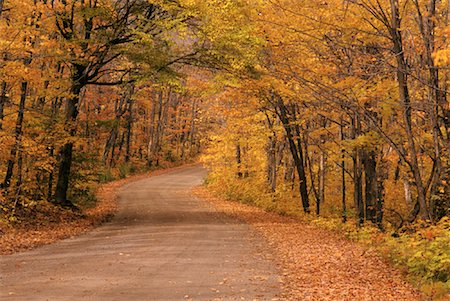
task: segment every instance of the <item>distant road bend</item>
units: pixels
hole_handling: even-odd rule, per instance
[[[119,212],[112,222],[89,233],[73,239],[66,240],[31,251],[0,257],[0,300],[34,301],[47,300],[54,301],[81,300],[109,301],[158,300],[278,300],[279,286],[277,271],[273,263],[264,259],[258,252],[265,245],[247,225],[217,212],[208,204],[190,195],[190,188],[200,184],[206,173],[200,166],[179,169],[162,175],[147,178],[124,186],[119,193]]]

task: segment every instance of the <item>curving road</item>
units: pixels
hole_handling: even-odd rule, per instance
[[[33,251],[0,257],[0,300],[41,301],[93,300],[97,301],[134,300],[278,300],[279,285],[276,267],[259,253],[265,248],[264,242],[253,233],[249,226],[216,212],[206,203],[191,196],[189,192],[192,187],[200,184],[205,175],[205,170],[197,166],[177,170],[126,185],[119,192],[119,213],[112,222],[85,235],[40,248]]]

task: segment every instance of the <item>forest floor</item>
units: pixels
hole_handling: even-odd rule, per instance
[[[207,200],[215,206],[217,210],[244,221],[253,226],[256,231],[264,237],[270,246],[274,259],[281,270],[283,290],[283,300],[298,300],[369,301],[401,301],[425,300],[420,292],[407,283],[403,274],[385,262],[374,252],[359,244],[348,240],[331,231],[323,230],[294,218],[264,211],[256,207],[232,201],[220,199],[211,195],[205,187],[197,187],[192,191],[197,197]]]
[[[9,224],[4,224],[0,222],[0,255],[6,255],[35,248],[39,246],[50,244],[60,240],[73,237],[87,232],[97,227],[110,220],[117,213],[117,200],[116,195],[119,188],[127,184],[146,178],[163,174],[177,169],[182,167],[172,167],[164,169],[132,175],[126,178],[99,185],[95,195],[97,199],[97,203],[95,207],[86,209],[81,212],[76,212],[58,207],[48,202],[42,202],[32,209],[30,216],[19,223]]]

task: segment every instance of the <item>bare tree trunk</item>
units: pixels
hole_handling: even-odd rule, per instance
[[[161,136],[162,126],[163,104],[163,91],[161,90],[158,94],[158,101],[157,106],[158,104],[157,115],[157,122],[155,126],[154,134],[153,136],[154,138],[152,142],[150,151],[149,158],[151,158],[151,165],[149,160],[149,166],[152,166],[154,164],[158,165],[159,163],[160,142]]]
[[[0,130],[1,130],[3,126],[4,112],[4,107],[6,103],[7,99],[6,92],[7,94],[7,84],[4,80],[1,84],[0,101]]]
[[[276,151],[276,137],[275,137],[271,135],[269,138],[267,146],[267,178],[272,192],[275,192],[277,183],[276,184],[277,176],[277,172]]]
[[[74,205],[67,199],[67,195],[69,186],[70,173],[72,164],[73,152],[73,142],[69,142],[62,146],[59,153],[60,157],[60,162],[58,176],[55,193],[55,202],[61,205],[71,207]],[[76,132],[75,122],[78,115],[78,107],[80,94],[83,86],[78,81],[82,74],[78,75],[74,75],[73,85],[71,89],[71,98],[67,100],[66,116],[65,119],[66,124],[69,128],[69,132],[71,136],[75,136]]]
[[[114,150],[118,134],[118,124],[115,124],[111,130],[106,143],[105,146],[102,158],[103,163],[107,163],[107,161],[111,150],[112,156],[114,156]]]
[[[431,218],[426,201],[426,192],[422,176],[419,165],[417,152],[414,137],[414,133],[412,127],[412,110],[408,85],[408,66],[406,62],[402,41],[401,22],[399,11],[399,5],[398,0],[390,0],[391,6],[391,26],[389,29],[393,46],[393,51],[395,55],[397,63],[397,79],[400,97],[403,107],[403,116],[408,146],[409,155],[410,159],[408,163],[412,171],[417,189],[418,200],[420,207],[420,212],[421,218],[425,220]]]
[[[23,153],[22,149],[20,149],[18,150],[17,169],[17,180],[15,185],[16,189],[18,189],[22,186],[23,178]]]
[[[345,151],[343,148],[341,151],[341,160],[342,158],[341,165],[341,192],[342,212],[342,219],[344,223],[347,221],[347,215],[346,194],[346,186],[345,165]],[[343,121],[341,117],[340,130],[340,137],[341,141],[345,141],[344,130]]]
[[[116,156],[115,157],[120,158],[123,148],[123,147],[125,143],[125,137],[126,133],[124,132],[123,132],[120,140],[118,152]],[[112,160],[111,165],[111,166],[115,166],[115,163],[114,165]],[[114,152],[113,151],[113,155],[114,157]]]
[[[193,148],[195,140],[195,133],[196,129],[195,125],[196,125],[195,121],[197,114],[197,102],[194,98],[192,105],[191,120],[189,140],[189,153],[191,157],[194,155],[193,150]]]
[[[310,179],[310,186],[316,201],[316,214],[320,216],[320,207],[321,203],[320,200],[320,196],[317,188],[316,187],[315,174],[313,170],[313,164],[309,155],[309,145],[308,140],[306,134],[304,138],[305,152],[305,159],[307,167],[309,171]]]
[[[353,171],[354,193],[354,201],[357,219],[357,223],[360,227],[364,222],[364,205],[363,200],[362,177],[362,170],[361,151],[359,147],[355,147],[352,158],[353,160]],[[360,123],[359,119],[356,115],[352,120],[352,138],[355,139],[359,135],[360,129]]]
[[[378,198],[379,193],[378,192],[377,171],[376,156],[374,151],[363,151],[363,163],[365,175],[365,214],[366,220],[368,220],[375,224],[376,222],[376,206]]]
[[[310,213],[310,208],[308,196],[307,181],[306,177],[305,164],[300,136],[294,137],[294,134],[292,130],[292,126],[288,116],[288,112],[285,104],[280,96],[276,95],[275,97],[277,98],[276,105],[277,114],[285,130],[287,138],[291,152],[299,177],[300,184],[299,187],[302,202],[302,206],[305,213]]]
[[[52,198],[53,194],[53,185],[54,175],[53,168],[52,170],[49,174],[48,182],[47,193],[47,198],[50,199]],[[52,145],[49,150],[49,155],[52,159],[54,155],[54,149]]]
[[[287,141],[287,140],[286,136],[282,144],[285,144],[285,150],[287,147],[284,165],[284,180],[287,182],[291,182],[293,186],[294,183],[295,177],[295,171],[293,159],[289,149],[289,145]]]
[[[413,205],[414,205],[413,202],[412,196],[411,187],[410,183],[409,178],[405,177],[403,180],[404,189],[405,195],[405,199],[406,203],[408,206],[408,208],[412,209]]]
[[[28,82],[22,82],[21,87],[21,93],[18,114],[16,122],[15,133],[15,140],[10,152],[10,157],[7,163],[7,170],[4,181],[2,185],[3,188],[7,188],[10,186],[13,173],[14,166],[16,158],[17,152],[20,151],[22,138],[24,113],[27,93],[28,86]]]
[[[237,172],[236,174],[238,178],[242,178],[243,176],[242,170],[241,169],[242,165],[241,148],[240,144],[238,142],[236,145],[236,158],[237,168]]]
[[[155,140],[155,131],[156,133],[155,125],[156,113],[157,97],[156,93],[153,93],[152,102],[152,107],[150,115],[150,121],[149,136],[149,140],[147,152],[147,163],[149,167],[152,167],[153,163],[154,148]]]
[[[323,204],[325,203],[325,190],[326,184],[325,186],[326,170],[326,164],[325,153],[321,148],[319,158],[319,190],[319,195],[320,203]]]
[[[130,161],[131,153],[130,154],[131,148],[131,137],[132,133],[133,115],[133,97],[132,99],[134,92],[134,85],[132,85],[128,88],[130,89],[128,96],[127,102],[128,104],[127,108],[128,112],[128,117],[126,131],[126,145],[125,162],[127,163]]]

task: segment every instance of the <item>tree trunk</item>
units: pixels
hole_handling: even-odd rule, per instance
[[[325,200],[325,189],[326,185],[325,184],[326,168],[326,164],[325,153],[323,150],[320,150],[319,161],[319,193],[320,203],[323,204],[324,204]]]
[[[193,150],[195,134],[196,129],[195,125],[196,125],[195,121],[197,113],[197,103],[195,99],[194,98],[192,105],[191,120],[189,140],[189,155],[192,157],[194,155]]]
[[[389,29],[393,46],[393,51],[395,55],[397,63],[397,79],[400,98],[403,106],[403,116],[406,133],[409,155],[410,159],[408,163],[413,174],[417,191],[417,195],[420,208],[419,213],[422,219],[426,220],[431,218],[429,212],[426,200],[426,192],[419,165],[417,152],[415,144],[414,135],[412,128],[412,111],[408,83],[408,66],[405,57],[405,53],[403,49],[401,27],[401,21],[399,13],[399,5],[398,0],[390,0],[391,6],[391,26]]]
[[[151,158],[151,165],[149,161],[150,166],[154,164],[158,165],[159,161],[160,143],[162,127],[163,102],[163,91],[161,90],[158,94],[158,99],[157,106],[158,104],[156,123],[154,127],[154,138],[152,142],[150,151],[149,158]]]
[[[362,172],[361,151],[359,147],[355,147],[352,158],[353,162],[353,171],[354,193],[354,201],[358,226],[362,226],[364,222],[364,205],[363,200],[362,177]],[[359,119],[356,115],[352,120],[352,138],[355,139],[359,135],[360,129],[360,123]]]
[[[344,223],[347,221],[347,215],[346,194],[346,186],[345,165],[345,151],[342,147],[341,153],[341,157],[342,161],[341,162],[341,192],[342,212],[342,219]],[[345,141],[344,130],[343,121],[341,117],[340,132],[340,137],[341,141]]]
[[[275,192],[276,188],[277,171],[276,152],[276,137],[275,137],[271,135],[269,138],[267,146],[267,179],[270,186],[272,192]]]
[[[243,176],[243,174],[241,168],[242,164],[241,151],[241,147],[239,143],[236,146],[236,156],[237,172],[236,174],[238,178],[242,178]]]
[[[306,164],[309,171],[310,179],[310,183],[311,189],[313,192],[316,202],[316,214],[320,216],[320,207],[321,203],[320,201],[320,197],[317,187],[316,189],[315,176],[313,169],[313,164],[309,155],[309,146],[307,137],[305,136],[303,140],[304,140],[305,150],[305,154]]]
[[[74,205],[68,200],[67,195],[69,186],[70,174],[73,156],[73,142],[68,142],[63,145],[59,152],[60,162],[55,194],[55,202],[60,205],[72,207]],[[76,81],[81,77],[79,76],[73,80],[74,83],[71,89],[71,93],[72,97],[67,100],[67,104],[65,120],[66,124],[69,128],[70,136],[75,136],[76,132],[76,127],[75,123],[78,115],[78,107],[80,94],[83,86]]]
[[[150,115],[149,139],[147,154],[148,158],[147,156],[148,167],[152,167],[154,159],[153,157],[154,153],[155,135],[156,130],[155,127],[156,112],[157,98],[156,93],[154,93],[152,99],[152,107]]]
[[[133,115],[133,101],[132,97],[134,93],[134,85],[132,85],[128,88],[130,89],[127,101],[128,105],[128,117],[126,131],[126,146],[125,161],[127,164],[130,160],[131,154],[131,137],[132,133]]]
[[[446,100],[439,84],[439,70],[434,62],[433,55],[435,51],[436,5],[436,0],[431,0],[425,5],[426,9],[426,13],[423,15],[418,1],[413,1],[416,7],[418,27],[425,47],[424,58],[423,57],[424,62],[427,67],[429,75],[428,80],[429,100],[429,116],[430,126],[432,130],[433,137],[434,157],[434,167],[431,173],[429,182],[431,187],[430,194],[432,200],[438,196],[437,189],[441,185],[442,171],[443,171],[441,157],[441,145],[440,136],[441,132],[439,122],[439,115],[440,107],[446,107]],[[430,204],[431,213],[433,212],[432,208],[432,204]],[[445,145],[445,140],[441,142]],[[430,214],[433,220],[433,214]]]
[[[112,153],[112,156],[114,156],[114,152],[115,144],[117,139],[118,133],[118,124],[114,124],[113,128],[111,130],[106,143],[105,146],[102,159],[103,163],[107,163],[110,152]]]
[[[4,112],[4,107],[6,103],[7,99],[6,93],[7,91],[7,84],[4,80],[1,84],[0,101],[0,130],[1,130],[3,126]]]
[[[374,151],[363,151],[363,163],[365,175],[365,214],[366,220],[368,220],[375,224],[376,220],[377,213],[376,208],[379,194],[378,191],[377,173],[376,156]]]
[[[309,213],[310,212],[307,186],[306,173],[305,169],[303,151],[301,143],[301,136],[295,137],[292,131],[292,126],[289,119],[287,109],[284,103],[282,98],[279,96],[275,96],[279,99],[276,104],[277,114],[281,121],[285,130],[291,153],[294,160],[294,163],[298,173],[300,183],[299,188],[302,202],[302,206],[305,213]],[[296,145],[295,139],[298,141]]]
[[[14,166],[16,158],[17,152],[20,151],[22,138],[24,113],[27,93],[28,86],[28,82],[22,82],[21,87],[21,93],[18,114],[16,122],[15,133],[15,140],[10,152],[10,157],[7,163],[7,170],[4,181],[2,185],[3,188],[7,188],[10,186],[13,173]]]
[[[53,168],[52,170],[49,174],[48,182],[47,193],[47,198],[50,200],[52,198],[53,190],[53,185],[54,175]],[[52,159],[54,155],[54,149],[52,145],[49,150],[49,155]]]

